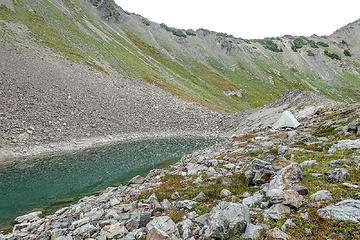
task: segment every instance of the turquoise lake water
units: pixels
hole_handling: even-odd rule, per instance
[[[144,175],[151,169],[156,168],[165,167],[177,161],[184,155],[199,149],[213,145],[218,140],[212,140],[200,138],[190,138],[188,139],[169,139],[128,142],[74,153],[70,153],[56,156],[30,159],[25,162],[19,163],[13,166],[0,169],[0,226],[4,226],[12,222],[14,218],[35,209],[42,208],[46,210],[60,208],[72,201],[110,186],[118,185],[127,181],[137,175]]]

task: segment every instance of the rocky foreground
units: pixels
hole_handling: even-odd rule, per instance
[[[52,215],[43,217],[40,211],[16,218],[12,233],[0,235],[0,239],[55,239],[59,240],[78,239],[263,239],[360,239],[360,141],[357,137],[360,133],[359,105],[337,105],[330,107],[315,106],[293,109],[302,125],[296,129],[275,130],[269,127],[264,127],[248,133],[234,136],[230,139],[215,146],[185,156],[176,164],[164,169],[154,169],[146,177],[136,176],[127,185],[106,189],[102,194],[83,198],[76,204],[59,210]]]

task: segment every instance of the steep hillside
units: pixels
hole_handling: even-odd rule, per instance
[[[2,145],[29,141],[35,144],[82,137],[139,131],[207,130],[212,131],[220,124],[218,114],[209,110],[226,113],[249,109],[267,104],[274,100],[290,89],[318,91],[333,99],[350,102],[360,100],[359,21],[355,22],[337,31],[330,36],[295,37],[291,36],[257,40],[247,40],[203,29],[195,30],[183,30],[152,22],[142,16],[124,11],[111,0],[58,0],[18,1],[2,0],[0,8],[1,64],[0,68],[1,86],[0,99],[3,104],[0,109]],[[32,136],[41,131],[40,137]]]
[[[2,22],[2,30],[10,34],[15,32],[9,29],[7,22],[24,24],[30,30],[30,39],[58,53],[75,62],[85,63],[91,68],[106,75],[111,69],[128,78],[136,78],[144,80],[189,100],[195,101],[219,111],[228,112],[247,109],[266,104],[278,97],[288,89],[297,88],[305,90],[317,90],[333,98],[348,101],[358,101],[359,73],[356,68],[359,63],[358,22],[351,24],[328,37],[299,37],[285,36],[280,38],[257,40],[244,40],[222,33],[218,33],[202,29],[196,31],[175,29],[162,24],[153,23],[141,16],[124,11],[111,0],[53,0],[49,1],[16,1],[13,5],[14,12],[3,5],[0,16],[6,22]],[[344,55],[344,50],[348,50],[352,57]]]

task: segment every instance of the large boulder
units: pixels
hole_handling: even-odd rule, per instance
[[[244,233],[240,236],[245,239],[259,239],[261,236],[263,229],[263,227],[258,225],[248,224],[246,228],[245,233]]]
[[[327,177],[327,181],[330,183],[338,183],[343,182],[348,174],[348,170],[344,168],[338,168],[331,171],[325,173],[326,177]]]
[[[336,150],[347,149],[360,149],[360,139],[352,140],[346,139],[348,140],[342,140],[335,144],[330,148],[328,152],[331,153],[338,151]]]
[[[267,194],[266,194],[272,204],[281,203],[290,207],[298,209],[299,208],[303,205],[304,199],[297,191],[292,190],[288,190],[272,189],[267,192]]]
[[[324,208],[318,210],[318,213],[320,217],[332,219],[347,220],[353,221],[359,223],[360,223],[360,200],[348,199],[347,199],[333,205],[328,206]]]
[[[280,170],[270,182],[269,187],[268,185],[268,190],[274,189],[289,190],[293,188],[295,188],[301,185],[302,180],[303,176],[302,174],[302,170],[299,164],[295,163],[293,163],[289,165]]]
[[[146,225],[146,229],[147,228],[149,232],[154,228],[156,228],[156,231],[153,230],[154,234],[160,233],[164,232],[169,236],[175,235],[173,236],[179,237],[180,235],[176,225],[171,219],[170,217],[166,216],[160,216],[162,217],[157,217],[155,218]]]
[[[318,191],[310,196],[310,201],[317,202],[333,200],[333,198],[331,192],[327,190],[321,190],[319,191]]]
[[[248,169],[249,169],[246,173],[247,181],[248,179],[248,184],[251,186],[257,185],[261,185],[265,183],[270,182],[271,177],[275,174],[274,170],[270,162],[265,161],[258,159],[256,159],[248,165]]]
[[[276,220],[280,219],[284,217],[285,217],[291,213],[291,209],[287,206],[282,204],[274,204],[268,209],[264,211],[264,215],[267,219],[269,217]]]
[[[204,232],[205,238],[228,239],[235,235],[241,235],[245,230],[247,226],[250,222],[250,216],[248,207],[242,204],[232,203],[220,201],[218,205],[212,209],[210,213],[206,215],[204,226]]]
[[[356,119],[346,126],[344,130],[345,130],[346,133],[350,132],[357,133],[355,134],[360,135],[360,118],[359,118],[357,119]]]

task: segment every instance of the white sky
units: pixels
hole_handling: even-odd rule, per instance
[[[286,34],[308,36],[313,34],[322,35],[326,35],[330,34],[337,29],[360,18],[360,0],[247,0],[183,0],[179,1],[165,0],[115,0],[120,7],[130,12],[134,12],[143,16],[154,22],[167,24],[168,26],[186,29],[190,28],[195,30],[201,28],[232,34],[237,37],[248,38],[258,38],[282,36]]]

